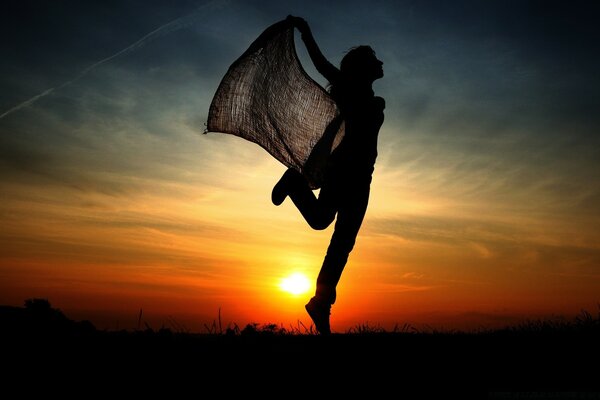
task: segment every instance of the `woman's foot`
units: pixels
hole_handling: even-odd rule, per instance
[[[289,168],[282,176],[274,187],[272,191],[271,198],[274,205],[279,206],[285,199],[288,195],[289,186],[289,182],[292,176],[297,173],[294,169]]]
[[[330,316],[331,304],[320,300],[316,297],[313,297],[305,306],[305,308],[315,325],[316,330],[322,335],[331,335],[330,324]]]

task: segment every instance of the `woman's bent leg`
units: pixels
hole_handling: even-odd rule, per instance
[[[288,194],[306,221],[313,229],[320,230],[327,228],[334,220],[336,211],[335,207],[329,196],[321,195],[317,198],[309,186],[307,181],[300,173],[296,172],[289,177],[288,184]],[[320,192],[327,192],[327,188],[323,188]]]

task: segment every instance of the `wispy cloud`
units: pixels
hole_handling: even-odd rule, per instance
[[[84,69],[71,79],[66,81],[55,87],[47,89],[41,93],[30,98],[5,111],[0,114],[0,120],[13,113],[21,109],[31,105],[40,99],[54,92],[62,89],[76,82],[98,67],[114,59],[132,52],[140,48],[150,42],[158,38],[166,35],[170,33],[190,26],[202,22],[206,23],[209,19],[206,14],[211,12],[227,3],[227,0],[213,0],[196,9],[195,11],[189,14],[171,21],[159,27],[145,35],[135,42],[111,55],[92,64]]]

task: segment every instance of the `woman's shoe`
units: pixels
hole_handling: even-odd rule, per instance
[[[331,304],[321,301],[317,297],[313,297],[305,306],[305,308],[315,325],[316,330],[322,335],[331,335],[330,322],[330,316]]]
[[[289,168],[282,176],[274,187],[272,191],[271,198],[274,205],[279,206],[285,199],[289,195],[288,189],[289,191],[289,183],[293,175],[298,173],[291,168]]]

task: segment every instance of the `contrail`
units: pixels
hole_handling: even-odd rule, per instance
[[[21,109],[29,106],[44,97],[77,81],[96,68],[118,57],[129,53],[140,48],[149,42],[163,36],[181,29],[186,28],[198,22],[198,18],[200,14],[208,10],[213,10],[221,7],[227,4],[229,0],[214,0],[205,4],[189,14],[171,21],[159,27],[125,48],[112,55],[94,63],[81,71],[73,78],[53,88],[50,88],[40,93],[0,114],[1,119]]]

